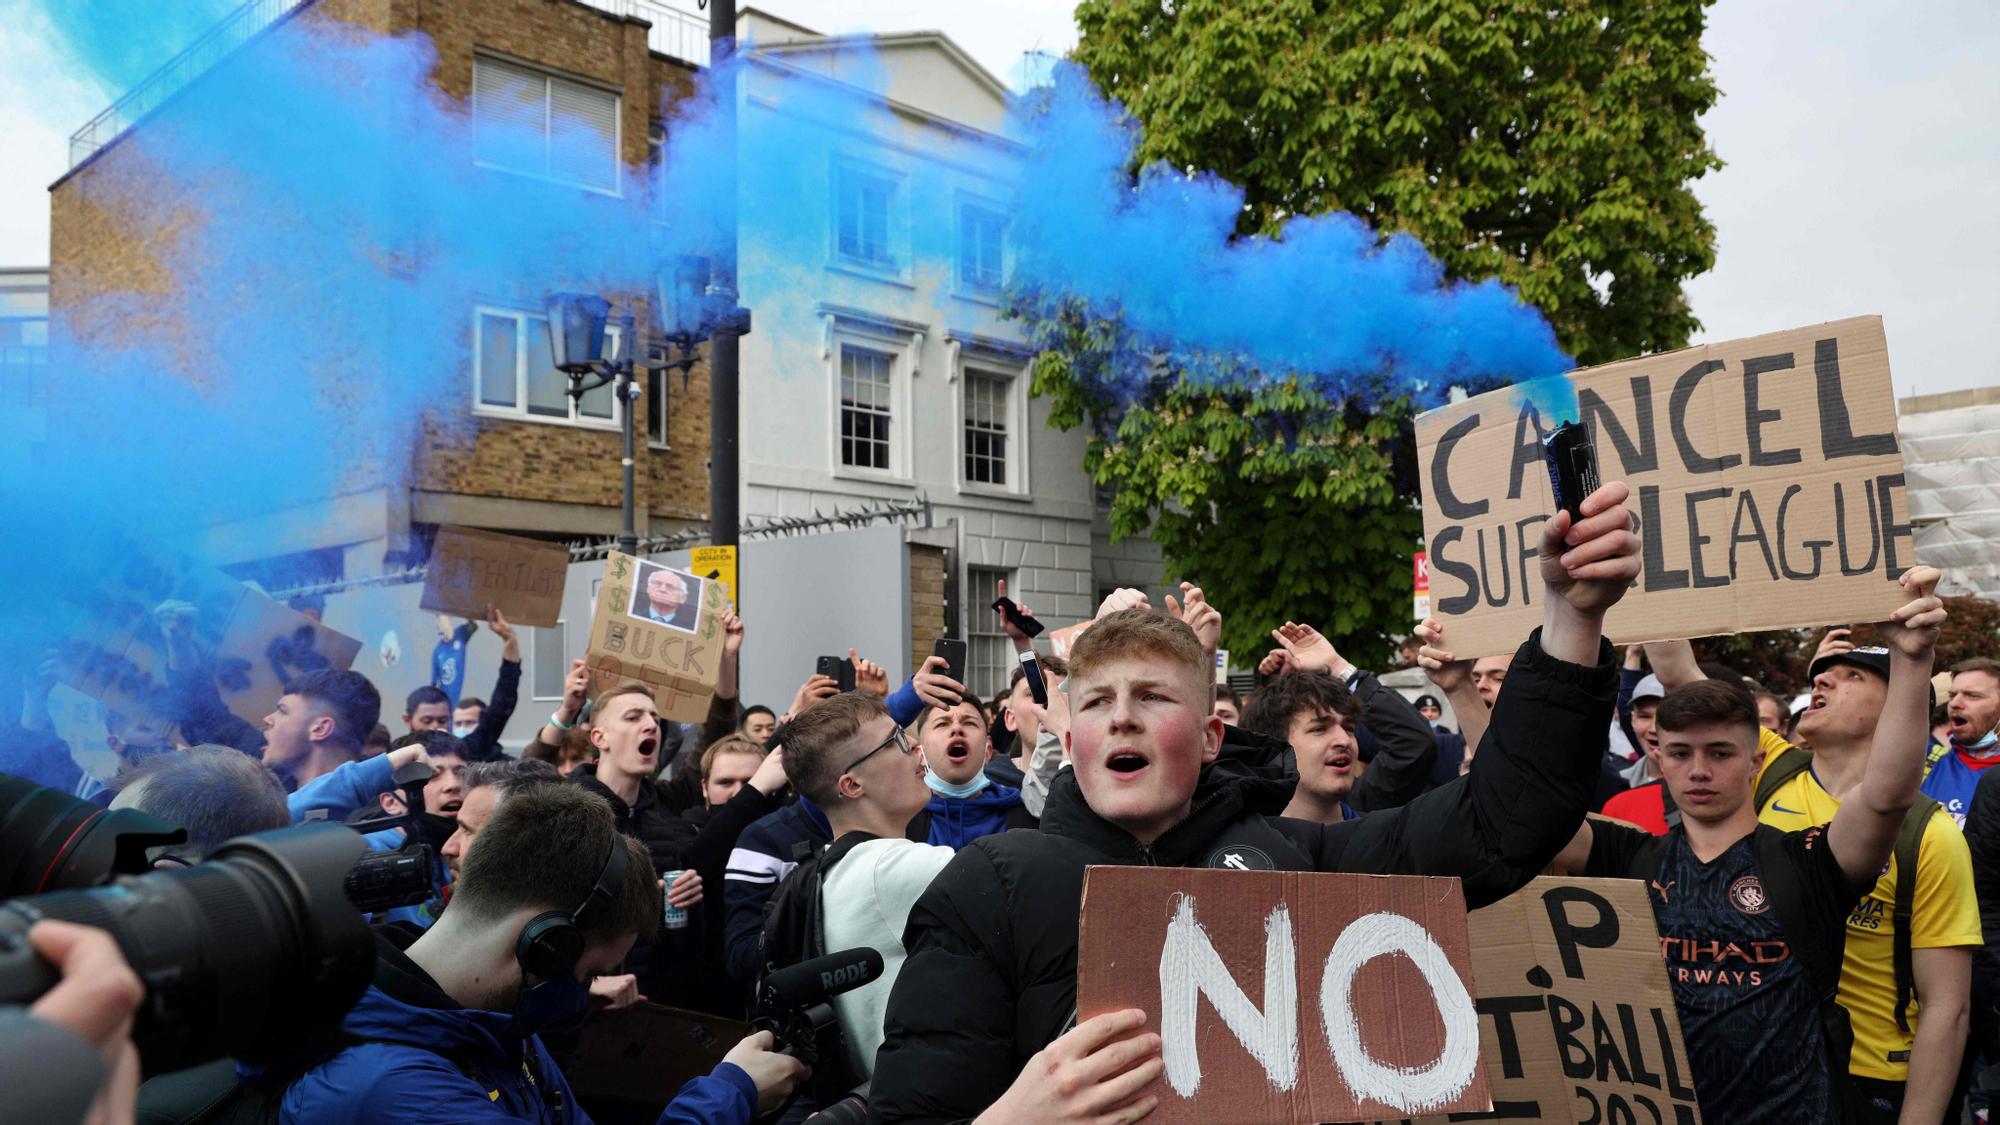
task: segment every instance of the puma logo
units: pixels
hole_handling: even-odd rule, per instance
[[[1669,893],[1672,888],[1677,885],[1677,881],[1670,881],[1663,885],[1655,879],[1651,884],[1652,888],[1658,893],[1661,901],[1665,903],[1670,900]]]

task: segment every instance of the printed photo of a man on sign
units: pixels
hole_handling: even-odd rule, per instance
[[[691,634],[695,633],[702,597],[702,579],[691,574],[655,564],[641,564],[638,580],[634,586],[628,613],[633,618]]]

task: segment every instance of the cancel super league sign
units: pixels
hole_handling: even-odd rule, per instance
[[[1617,643],[1884,618],[1902,601],[1894,580],[1915,563],[1885,341],[1879,317],[1864,317],[1603,365],[1570,374],[1581,419],[1594,440],[1602,480],[1623,480],[1633,490],[1628,506],[1642,517],[1643,567],[1636,589],[1611,611],[1606,629]],[[1428,412],[1416,420],[1432,611],[1446,622],[1446,645],[1461,658],[1511,651],[1542,618],[1536,550],[1541,524],[1555,510],[1538,440],[1553,424],[1511,387]]]

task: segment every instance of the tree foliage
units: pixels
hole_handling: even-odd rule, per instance
[[[1719,661],[1776,691],[1794,693],[1809,690],[1807,671],[1823,629],[1788,629],[1706,638],[1693,643],[1699,657]],[[2000,656],[2000,604],[1975,596],[1952,596],[1944,599],[1949,616],[1936,645],[1934,667],[1941,672],[1968,658]],[[1851,637],[1858,646],[1882,643],[1871,623],[1857,623]]]
[[[1713,232],[1688,184],[1718,164],[1694,119],[1716,99],[1699,42],[1707,0],[1635,4],[1597,0],[1083,0],[1076,11],[1082,37],[1074,56],[1106,93],[1121,100],[1142,129],[1139,161],[1213,172],[1245,188],[1239,233],[1279,234],[1288,216],[1347,209],[1387,233],[1411,232],[1460,280],[1502,279],[1551,318],[1561,344],[1584,364],[1684,345],[1695,328],[1681,284],[1713,263]],[[1358,662],[1387,656],[1386,634],[1407,632],[1410,556],[1421,538],[1407,401],[1378,399],[1369,381],[1347,379],[1331,401],[1312,373],[1261,373],[1183,380],[1184,357],[1161,357],[1159,379],[1133,403],[1108,393],[1125,341],[1114,310],[1083,308],[1057,294],[1016,295],[1011,308],[1041,348],[1033,389],[1052,400],[1054,425],[1092,427],[1087,468],[1114,490],[1113,533],[1153,535],[1174,573],[1200,581],[1225,613],[1225,645],[1244,655],[1268,648],[1266,632],[1289,616],[1311,620]]]

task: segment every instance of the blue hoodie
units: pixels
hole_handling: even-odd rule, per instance
[[[375,980],[343,1020],[343,1031],[361,1042],[302,1074],[283,1094],[280,1119],[288,1125],[373,1125],[378,1122],[539,1122],[554,1125],[588,1125],[590,1119],[577,1104],[563,1076],[537,1036],[519,1037],[509,1014],[460,1007],[399,949],[392,930],[378,930],[378,965]],[[756,1089],[746,1072],[725,1062],[710,1074],[688,1082],[658,1120],[664,1125],[748,1125],[756,1113]]]
[[[959,798],[933,793],[925,809],[928,816],[927,839],[929,843],[959,849],[979,838],[1000,833],[1012,827],[1032,827],[1035,821],[1026,813],[1019,790],[992,782],[971,797]]]

